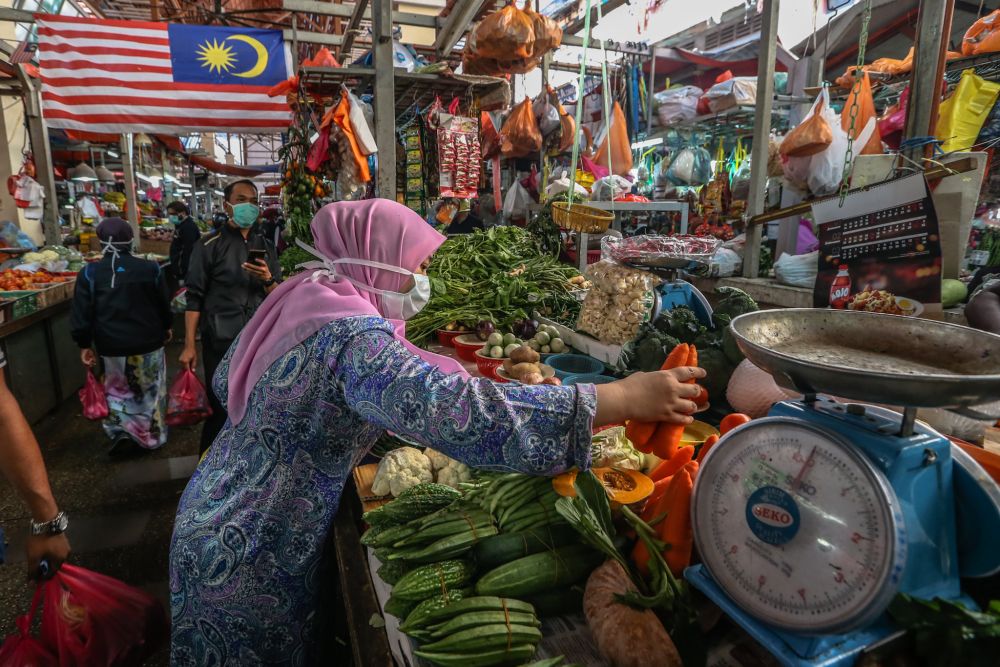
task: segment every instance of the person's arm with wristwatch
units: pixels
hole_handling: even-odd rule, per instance
[[[70,555],[70,546],[65,534],[68,523],[65,513],[60,511],[52,494],[45,467],[38,444],[18,404],[6,384],[2,368],[5,364],[0,352],[0,469],[27,506],[31,516],[26,550],[29,578],[53,575]],[[41,566],[42,560],[48,563],[48,569],[44,573]]]

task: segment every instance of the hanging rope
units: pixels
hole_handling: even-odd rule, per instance
[[[576,176],[580,145],[580,135],[582,131],[583,104],[587,56],[590,40],[591,20],[591,0],[586,0],[585,4],[583,41],[578,83],[578,91],[575,117],[576,135],[573,142],[570,174],[571,186],[568,193],[568,206],[572,207],[575,192]]]
[[[852,90],[852,103],[849,113],[850,122],[849,124],[847,148],[845,154],[843,172],[839,195],[839,206],[843,206],[849,188],[854,166],[854,140],[859,109],[858,99],[863,82],[863,68],[865,64],[865,56],[869,33],[869,27],[872,10],[872,0],[867,0],[862,16],[862,22],[858,45],[858,55],[857,66],[854,72],[855,81]]]

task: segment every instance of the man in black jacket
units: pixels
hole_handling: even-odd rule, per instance
[[[179,200],[170,203],[167,207],[168,219],[174,226],[174,232],[169,252],[170,258],[170,273],[179,284],[183,284],[186,276],[194,247],[201,235],[198,225],[190,215],[187,204]]]
[[[186,279],[187,299],[185,346],[180,358],[181,365],[194,369],[197,362],[196,337],[200,327],[202,337],[202,351],[206,382],[213,412],[203,427],[200,451],[205,452],[225,423],[227,415],[213,389],[213,376],[225,353],[268,293],[274,290],[280,277],[280,268],[275,248],[260,232],[258,223],[259,213],[257,188],[250,180],[239,180],[228,185],[224,192],[227,221],[217,234],[201,240],[196,244]]]
[[[167,396],[164,344],[170,338],[172,319],[165,277],[157,263],[137,258],[130,254],[134,231],[122,218],[106,218],[96,229],[105,256],[99,261],[86,266],[79,272],[72,306],[71,335],[81,349],[81,361],[88,366],[95,366],[99,354],[103,363],[109,415],[104,421],[104,429],[114,443],[110,454],[117,455],[135,449],[135,444],[147,449],[157,449],[167,441],[167,428],[164,422]]]

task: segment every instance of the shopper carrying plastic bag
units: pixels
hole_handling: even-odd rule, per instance
[[[39,585],[36,589],[28,612],[18,617],[15,621],[17,632],[6,637],[0,645],[0,667],[58,667],[59,663],[58,659],[53,651],[47,644],[31,634],[33,624],[42,596],[43,586]]]
[[[179,372],[171,386],[169,391],[166,423],[171,426],[194,425],[208,418],[212,413],[205,387],[191,369],[185,368]]]
[[[104,388],[94,375],[92,370],[88,366],[84,386],[78,392],[78,396],[82,406],[83,412],[83,416],[87,419],[95,421],[105,419],[109,414],[109,409]]]

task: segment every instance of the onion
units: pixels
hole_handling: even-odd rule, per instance
[[[495,326],[493,322],[489,320],[482,320],[477,324],[476,331],[478,338],[484,341],[488,339],[490,335],[495,331]]]

